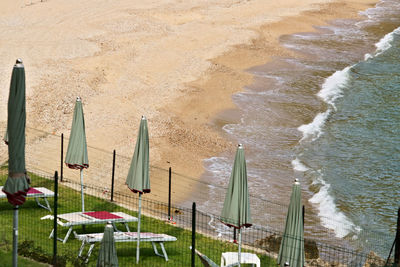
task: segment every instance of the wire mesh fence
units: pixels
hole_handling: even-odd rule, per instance
[[[189,248],[191,244],[190,232],[192,225],[192,215],[191,206],[193,201],[198,203],[197,220],[197,232],[212,240],[213,246],[208,245],[201,251],[215,261],[220,263],[221,251],[238,249],[234,242],[238,238],[233,231],[220,222],[217,210],[223,204],[226,187],[222,184],[213,184],[204,179],[198,179],[156,166],[150,166],[151,184],[158,189],[144,196],[142,212],[146,218],[152,218],[151,223],[145,224],[149,231],[165,233],[164,226],[182,229],[189,236],[180,237],[178,242],[172,242],[165,247],[174,247],[173,252],[183,259],[179,263],[167,262],[172,266],[189,266],[191,252]],[[330,264],[342,264],[348,266],[361,266],[371,263],[381,265],[382,259],[387,257],[394,237],[370,231],[349,231],[348,226],[334,218],[323,218],[306,205],[305,220],[305,235],[306,257],[308,265],[323,266]],[[137,216],[138,198],[124,184],[131,161],[131,157],[110,151],[88,146],[88,153],[90,157],[90,168],[83,171],[85,196],[89,198],[85,211],[100,211],[125,212],[132,216]],[[68,139],[54,133],[50,133],[36,129],[27,128],[26,164],[29,169],[37,179],[33,179],[35,187],[54,188],[53,171],[60,168],[62,175],[59,208],[59,214],[81,211],[79,171],[62,167]],[[257,214],[254,225],[242,232],[243,244],[259,254],[263,259],[262,264],[271,264],[267,255],[276,258],[281,240],[288,205],[265,199],[259,196],[250,194],[251,209],[263,210],[263,214]],[[48,220],[36,220],[50,214],[50,210],[38,209],[35,201],[27,201],[22,210],[29,210],[27,218],[21,211],[22,236],[29,241],[33,241],[37,244],[43,242],[42,248],[49,253],[51,246],[50,231],[52,222]],[[68,241],[61,245],[58,254],[70,256],[76,254],[77,247],[73,232],[71,232]],[[322,226],[320,222],[323,219],[334,223],[339,231],[352,233],[340,238],[332,231]],[[191,192],[190,198],[177,200],[173,194],[174,188],[178,188],[183,191]],[[4,202],[1,207],[1,220],[5,220],[11,211],[11,207]],[[8,227],[5,231],[0,230],[0,239],[5,247],[9,246]],[[135,244],[117,244],[121,248],[125,246],[132,248],[130,253],[123,249],[124,253],[133,255]],[[0,162],[7,162],[7,153],[0,148]],[[103,230],[104,225],[89,226],[90,232]],[[60,226],[59,233],[65,237],[69,230]],[[137,223],[129,222],[128,227],[135,229]],[[166,203],[169,199],[172,192],[172,207]],[[82,227],[77,227],[76,234],[83,232]],[[172,175],[172,190],[168,187]],[[88,264],[93,263],[95,252]],[[167,264],[158,261],[156,265]],[[30,242],[27,248],[34,247]],[[43,199],[37,199],[45,204]],[[166,202],[155,201],[162,199]],[[196,190],[192,190],[195,183]],[[47,232],[47,239],[43,239]],[[217,250],[214,246],[222,248]]]
[[[85,215],[82,215],[80,183],[66,179],[58,184],[58,195],[57,214],[59,219],[56,234],[52,230],[54,226],[54,197],[47,197],[51,211],[42,207],[33,199],[28,198],[25,204],[20,207],[19,253],[43,262],[52,263],[54,254],[54,235],[58,238],[56,253],[59,267],[68,264],[72,266],[96,266],[100,240],[83,242],[80,238],[104,232],[104,227],[108,221],[113,222],[116,231],[123,233],[137,232],[138,222],[132,218],[138,217],[138,196],[131,192],[126,193],[115,192],[111,202],[110,191],[101,186],[88,184],[84,185],[85,199]],[[192,238],[193,216],[192,208],[173,205],[169,207],[167,203],[152,200],[145,194],[142,201],[141,232],[143,237],[149,237],[140,243],[140,258],[138,266],[192,266]],[[196,211],[195,224],[196,234],[195,247],[198,252],[203,254],[218,265],[227,261],[228,252],[236,253],[238,249],[238,233],[221,223],[221,218],[213,212]],[[306,236],[304,241],[305,245],[305,262],[307,266],[385,266],[385,259],[374,252],[347,246],[337,246]],[[260,261],[260,266],[276,266],[283,232],[268,226],[254,225],[243,229],[241,238],[243,255],[255,255]],[[13,208],[5,200],[0,202],[0,250],[11,250],[12,234],[12,216]],[[116,242],[116,249],[120,266],[135,266],[136,262],[137,239],[130,242]],[[32,187],[54,190],[54,177],[39,173],[30,173],[32,180]],[[151,237],[157,234],[164,234],[163,242],[152,242]],[[7,176],[7,171],[4,167],[0,182],[4,183]],[[203,266],[197,255],[194,259],[195,266]],[[39,203],[44,203],[44,197],[38,197]],[[290,266],[301,266],[292,261]],[[160,245],[163,244],[165,255]],[[169,210],[173,217],[169,218]],[[284,218],[280,223],[284,225]],[[93,243],[93,249],[89,250]]]

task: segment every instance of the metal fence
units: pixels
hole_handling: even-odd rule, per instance
[[[199,256],[192,258],[192,228],[195,222],[195,248],[219,265],[222,253],[227,252],[234,252],[238,249],[234,231],[220,223],[220,217],[213,212],[196,211],[194,220],[192,207],[181,207],[153,200],[144,195],[142,205],[141,232],[167,235],[176,238],[176,241],[165,241],[164,244],[168,259],[156,256],[151,242],[142,242],[140,246],[140,260],[138,266],[191,266],[193,259],[196,266],[202,266]],[[82,242],[78,240],[76,236],[103,232],[105,223],[83,225],[79,223],[72,226],[69,238],[65,239],[70,228],[64,219],[64,224],[59,224],[55,235],[66,242],[54,242],[50,235],[54,226],[54,198],[49,196],[51,211],[38,206],[36,201],[28,198],[24,205],[20,207],[19,240],[19,254],[32,258],[38,261],[52,263],[55,257],[59,266],[63,266],[67,261],[70,266],[96,266],[99,243],[95,244],[91,256],[87,258],[89,245],[82,246]],[[323,242],[318,238],[312,238],[311,234],[305,237],[306,266],[383,266],[387,263],[385,257],[379,256],[374,252],[352,246],[350,242],[346,245],[336,246],[327,242]],[[95,185],[85,184],[85,211],[110,212],[117,214],[137,217],[138,198],[136,194],[115,191],[111,202],[111,192],[103,185]],[[282,231],[268,226],[254,225],[243,230],[242,237],[243,251],[257,255],[261,262],[261,266],[276,266],[276,259],[282,237]],[[81,211],[80,184],[65,177],[62,182],[58,182],[58,196],[57,211],[58,215]],[[6,200],[1,200],[0,207],[0,249],[8,252],[11,248],[12,236],[12,206],[8,204]],[[118,259],[121,266],[136,266],[136,242],[116,243]],[[55,177],[34,171],[31,175],[32,186],[36,188],[43,187],[55,191]],[[118,229],[126,232],[128,229],[133,232],[137,230],[137,222],[128,222],[128,228],[119,223],[114,224]],[[0,182],[5,183],[7,169],[3,169],[3,174],[0,178]],[[78,255],[81,248],[83,248],[80,258]],[[280,223],[284,226],[284,217]],[[160,247],[157,252],[162,255]],[[45,199],[39,198],[42,204]],[[283,211],[288,208],[282,206]]]
[[[159,189],[145,196],[143,203],[143,213],[150,218],[155,218],[162,221],[167,221],[172,218],[173,223],[167,226],[179,227],[190,232],[192,225],[192,202],[197,202],[197,232],[221,243],[214,243],[223,248],[232,248],[233,231],[219,222],[218,207],[222,205],[226,189],[222,184],[213,184],[204,179],[198,179],[172,171],[168,167],[150,166],[151,184]],[[387,259],[394,237],[386,234],[369,231],[363,231],[348,235],[344,238],[337,238],[332,230],[323,227],[320,222],[321,219],[332,221],[340,231],[348,231],[348,226],[333,218],[323,218],[314,212],[311,206],[305,206],[305,234],[308,265],[344,264],[348,266],[362,266],[369,262],[382,263],[382,259]],[[93,147],[89,145],[88,150],[90,157],[90,168],[84,170],[85,192],[88,196],[93,196],[105,200],[93,208],[93,211],[106,210],[109,205],[114,210],[126,209],[135,214],[137,203],[137,197],[126,188],[125,181],[131,158],[126,155],[126,151],[116,153]],[[62,176],[61,188],[73,188],[75,193],[80,190],[79,177],[79,171],[63,168],[66,146],[68,139],[54,133],[50,133],[36,129],[27,128],[27,134],[26,158],[27,168],[39,179],[33,179],[35,186],[40,186],[42,182],[48,187],[53,188],[53,171],[59,169]],[[288,206],[272,200],[264,199],[259,196],[250,195],[251,207],[263,212],[255,216],[255,225],[243,232],[243,243],[264,255],[271,255],[275,258],[278,251]],[[80,210],[80,198],[60,195],[60,212],[65,213]],[[32,236],[39,233],[44,234],[46,220],[40,220],[33,225],[29,225]],[[190,192],[190,197],[186,199],[178,199],[173,193],[174,189],[178,188]],[[8,204],[0,202],[0,223],[7,218],[1,214],[11,211]],[[180,258],[190,257],[190,239],[181,249]],[[0,146],[0,162],[7,162],[6,146]],[[0,230],[0,242],[7,245],[7,231]],[[180,265],[171,261],[170,266],[189,266],[190,260]],[[63,244],[60,251],[61,255],[68,250],[69,245]],[[207,255],[208,250],[216,250],[211,246],[206,246],[202,252]],[[44,209],[35,210],[39,214],[44,216]],[[180,246],[181,242],[173,242],[170,246]],[[47,240],[43,247],[47,248],[51,242]],[[29,203],[25,207],[33,208],[35,204]],[[213,258],[217,263],[220,259],[218,255]],[[36,243],[45,242],[40,239],[34,239]],[[70,251],[67,255],[72,255],[76,252]],[[29,218],[23,218],[29,223],[31,222]],[[156,222],[153,227],[161,227]],[[164,233],[163,229],[150,229],[157,230]],[[101,228],[93,228],[99,232]],[[25,236],[23,231],[20,236]],[[73,244],[72,250],[76,250]],[[172,190],[170,183],[172,179]],[[47,178],[42,179],[38,176]]]

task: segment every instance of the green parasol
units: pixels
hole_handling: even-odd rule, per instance
[[[233,227],[239,230],[239,238],[238,259],[240,265],[241,247],[241,231],[240,231],[242,227],[250,227],[252,224],[251,216],[247,181],[247,175],[246,164],[243,146],[239,144],[237,149],[232,172],[221,215],[221,221],[228,226]]]
[[[8,163],[9,175],[2,190],[7,196],[9,203],[14,206],[13,231],[13,266],[17,266],[18,236],[18,206],[23,204],[27,193],[30,187],[29,186],[26,173],[25,158],[25,134],[26,114],[25,83],[25,71],[21,59],[17,59],[16,63],[13,68],[8,103],[8,114],[7,129],[9,162]]]
[[[105,227],[104,233],[101,242],[98,257],[97,263],[96,267],[115,267],[119,266],[118,263],[118,259],[115,244],[113,227],[111,223],[108,223]]]
[[[80,169],[81,190],[82,208],[82,212],[84,212],[84,200],[83,177],[83,169],[89,167],[87,148],[84,117],[81,98],[77,97],[76,103],[75,105],[73,119],[72,123],[70,136],[65,162],[68,167],[72,169]]]
[[[138,231],[136,260],[137,264],[139,262],[140,248],[140,239],[141,205],[141,198],[143,193],[150,193],[149,164],[149,141],[147,121],[143,115],[141,120],[134,153],[128,175],[126,181],[127,186],[131,191],[135,193],[139,193],[138,222]]]
[[[279,252],[278,257],[278,263],[282,267],[284,266],[285,262],[288,262],[291,267],[303,267],[305,263],[304,240],[304,232],[303,217],[301,201],[301,191],[300,184],[296,178],[292,188],[292,192],[289,206],[286,220],[285,229],[281,243]]]

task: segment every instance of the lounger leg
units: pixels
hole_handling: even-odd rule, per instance
[[[68,231],[65,237],[65,238],[61,241],[65,244],[69,237],[72,231],[72,226],[71,226]]]
[[[130,231],[128,224],[129,223],[124,223],[125,226],[127,230],[127,232],[131,232]]]
[[[160,254],[159,254],[154,241],[153,243],[152,241],[152,244],[154,251],[156,255],[160,256]]]
[[[79,257],[83,256],[82,255],[83,250],[85,245],[85,241],[83,239],[82,244],[79,251],[78,256]]]
[[[53,236],[54,232],[54,228],[53,228],[49,236],[49,238],[50,240]]]
[[[51,213],[52,211],[48,201],[46,197],[44,197],[44,200],[47,206],[47,208]],[[44,208],[46,208],[45,206]]]
[[[65,239],[59,238],[56,239],[63,242],[64,243],[66,243],[67,239],[68,240],[70,233],[71,235],[72,230],[72,226],[71,226],[68,231],[65,237],[63,238]],[[49,240],[51,238],[53,238],[54,234],[54,230],[53,228],[49,236]]]
[[[39,198],[37,197],[35,197],[35,199],[38,205],[39,206],[50,211],[51,213],[51,208],[46,197],[43,197],[44,200],[46,204],[46,206],[40,203]]]
[[[95,245],[96,244],[91,244],[88,252],[87,257],[85,261],[87,263],[92,252]]]
[[[116,226],[114,222],[112,224],[115,232],[121,232]],[[128,224],[124,222],[122,222],[125,226],[127,230],[127,232],[131,232],[130,231]]]
[[[115,232],[122,232],[120,231],[119,230],[116,226],[114,222],[112,222],[112,226],[113,226]]]
[[[159,243],[162,250],[163,254],[160,254],[158,251],[155,242],[152,242],[152,244],[154,251],[157,256],[164,257],[166,261],[168,261],[168,257],[164,247],[163,242],[157,242],[158,243]]]
[[[160,242],[160,246],[164,255],[166,261],[168,261],[168,257],[164,246],[163,242]]]

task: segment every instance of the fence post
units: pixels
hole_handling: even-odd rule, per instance
[[[171,178],[172,174],[171,167],[169,167],[169,189],[168,193],[169,191],[168,198],[168,220],[172,220],[171,215]]]
[[[400,207],[398,210],[397,227],[396,235],[395,246],[395,251],[394,256],[395,254],[394,261],[394,266],[400,267]]]
[[[64,137],[62,132],[61,137],[61,159],[60,174],[60,180],[62,183],[63,179],[63,141]]]
[[[192,207],[192,249],[191,262],[191,266],[194,267],[195,267],[195,243],[196,225],[196,204],[197,203],[193,202]]]
[[[55,191],[54,200],[54,210],[53,229],[53,265],[56,266],[57,266],[57,215],[58,195],[58,175],[57,171],[55,171],[54,180],[54,193]]]
[[[116,155],[116,151],[114,148],[113,154],[113,158],[112,173],[111,191],[111,202],[113,201],[114,187],[114,182],[115,166]]]

